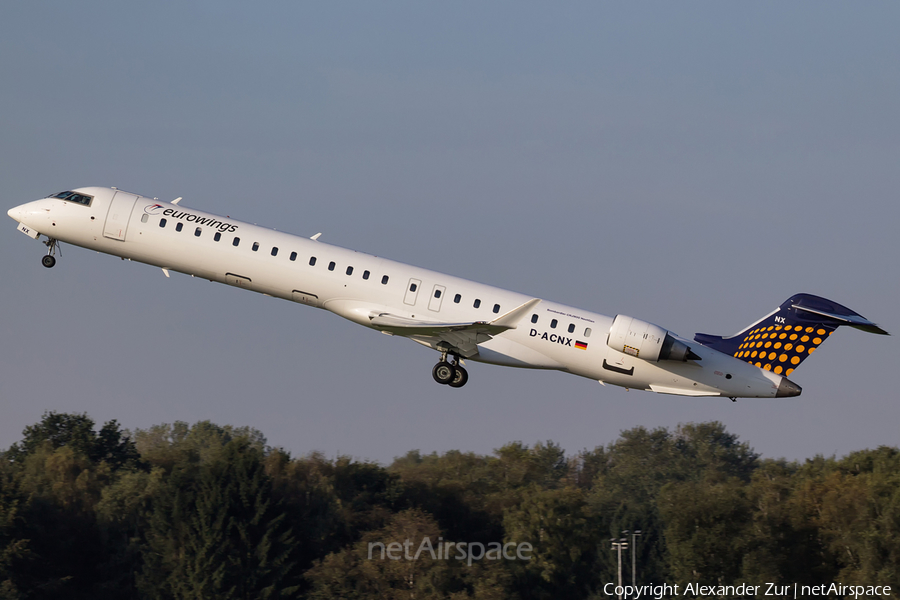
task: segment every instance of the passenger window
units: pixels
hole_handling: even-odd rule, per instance
[[[240,242],[240,238],[239,237],[235,237],[233,240],[233,246],[237,247],[238,246]]]
[[[454,303],[460,303],[461,299],[461,294],[456,294],[454,297]]]
[[[216,232],[214,236],[214,241],[218,242],[221,238],[221,232]]]
[[[480,308],[481,302],[481,300],[480,299],[476,299],[473,304],[474,308]]]
[[[309,263],[310,266],[315,266],[317,258],[313,256],[313,257],[310,258]]]
[[[329,263],[328,268],[329,271],[334,271],[336,264],[336,263],[332,261],[332,262]]]
[[[570,333],[573,333],[575,329],[575,325],[574,324],[570,324],[567,330],[569,334]]]
[[[254,242],[252,246],[252,251],[256,252],[259,248],[259,244],[258,242]]]
[[[352,266],[348,266],[346,270],[346,275],[352,275],[353,271],[353,267]]]
[[[553,329],[555,329],[558,323],[557,319],[552,319],[551,322],[550,327]]]
[[[538,316],[537,314],[533,314],[531,318],[531,323],[536,324],[538,321]]]
[[[434,292],[434,297],[436,298],[440,298],[441,296],[441,290],[437,289]]]
[[[199,226],[195,230],[195,237],[200,237],[202,230]]]
[[[183,227],[183,223],[182,222],[178,222],[176,225],[175,230],[178,232],[182,231]]]
[[[385,274],[382,278],[381,282],[384,286],[385,285],[388,283],[389,279],[390,278],[386,275]]]
[[[417,288],[417,284],[415,283],[411,283],[409,289],[410,292],[416,292]]]
[[[273,247],[271,252],[271,256],[276,256],[278,252],[278,248],[277,247]]]
[[[290,261],[295,261],[298,255],[297,252],[292,252],[289,258]]]
[[[591,333],[591,328],[585,328],[584,333],[585,338],[590,337]]]
[[[368,280],[370,275],[370,272],[367,270],[366,269],[363,273],[362,277],[364,280]]]
[[[493,307],[492,312],[496,314],[497,313],[499,313],[500,307],[500,305],[499,304],[495,304]]]
[[[147,214],[143,214],[141,217],[141,223],[147,223],[149,218],[149,215]]]
[[[167,221],[165,218],[161,218],[159,222],[159,225],[161,228],[165,228]]]

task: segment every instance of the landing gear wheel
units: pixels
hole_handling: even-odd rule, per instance
[[[440,384],[448,384],[455,380],[456,374],[456,368],[448,362],[444,361],[441,361],[434,366],[433,371],[433,377],[436,382]]]
[[[455,367],[455,375],[452,381],[447,384],[451,387],[458,388],[463,387],[467,383],[468,379],[468,375],[466,369],[461,366],[457,365]]]
[[[61,256],[61,250],[58,241],[54,238],[48,238],[48,241],[43,242],[48,248],[48,254],[42,258],[42,265],[47,268],[52,268],[56,263],[55,253],[59,250]]]

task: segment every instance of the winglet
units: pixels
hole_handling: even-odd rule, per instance
[[[525,315],[533,310],[541,301],[541,299],[535,298],[528,301],[490,322],[491,325],[512,329],[516,328],[517,324]]]

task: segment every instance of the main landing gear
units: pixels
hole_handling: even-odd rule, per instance
[[[42,265],[47,268],[51,268],[56,265],[56,260],[55,256],[56,252],[60,247],[57,240],[53,238],[47,238],[49,239],[43,243],[48,247],[48,254],[41,258]],[[61,249],[60,254],[61,256]]]
[[[452,363],[447,361],[447,352],[442,350],[441,359],[433,368],[433,378],[437,383],[456,388],[464,386],[468,380],[468,374],[466,370],[460,363],[459,357],[455,355],[452,356]]]

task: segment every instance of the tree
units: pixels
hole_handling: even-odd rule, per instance
[[[28,547],[28,540],[20,538],[17,534],[17,526],[21,519],[18,511],[21,499],[16,489],[9,469],[0,463],[0,600],[17,600],[24,597],[20,592],[17,585],[17,569],[22,563],[30,558],[30,551]]]
[[[708,585],[728,584],[738,580],[745,551],[745,538],[751,519],[750,504],[746,498],[745,484],[735,476],[721,480],[713,478],[696,481],[672,482],[661,488],[658,503],[661,516],[665,526],[664,533],[672,582],[683,585],[692,582]]]
[[[66,447],[78,454],[82,454],[92,462],[106,462],[113,470],[126,467],[133,468],[139,466],[140,460],[138,452],[130,437],[123,432],[116,421],[112,420],[104,424],[99,433],[94,433],[95,422],[85,414],[72,414],[47,411],[39,423],[26,427],[23,432],[23,440],[11,446],[6,453],[7,458],[15,462],[21,462],[45,445],[53,449]]]
[[[333,463],[317,453],[300,459],[291,459],[287,453],[281,450],[274,450],[267,455],[265,461],[265,472],[272,480],[273,492],[284,507],[296,541],[295,556],[299,570],[305,570],[312,566],[313,561],[339,549],[355,538],[348,538],[350,528],[346,519],[348,515],[343,502],[336,494],[333,483]]]
[[[601,540],[594,515],[587,504],[583,491],[577,488],[569,488],[542,490],[534,488],[518,506],[507,510],[504,518],[505,542],[518,544],[527,543],[533,548],[533,555],[527,560],[515,560],[509,567],[514,573],[516,588],[523,598],[586,598],[599,579],[593,567],[597,559],[597,548]]]
[[[509,577],[500,561],[483,559],[469,565],[467,560],[459,560],[457,549],[451,546],[449,557],[444,554],[446,546],[437,547],[448,542],[431,516],[418,509],[408,509],[395,514],[384,527],[364,534],[361,540],[339,552],[330,554],[314,565],[305,575],[312,587],[307,597],[316,600],[362,600],[372,598],[391,600],[408,600],[467,599],[498,600],[511,598],[504,589]]]
[[[17,465],[16,482],[20,495],[27,500],[20,505],[19,537],[27,540],[32,559],[18,568],[16,575],[20,589],[28,589],[34,598],[64,597],[74,599],[99,597],[103,586],[101,571],[110,559],[110,551],[97,525],[95,507],[112,475],[111,467],[105,462],[93,463],[73,445],[63,445],[55,449],[46,441],[25,457],[22,463]]]
[[[194,465],[203,464],[216,460],[226,445],[232,440],[241,439],[260,451],[266,451],[266,438],[258,430],[247,427],[220,426],[208,421],[199,421],[192,426],[180,420],[174,423],[152,426],[146,430],[138,429],[134,432],[135,445],[143,460],[154,466],[163,467],[168,473],[176,467],[184,468]]]
[[[826,564],[832,569],[833,576],[849,584],[867,585],[874,581],[895,586],[900,584],[900,543],[898,539],[900,532],[900,452],[895,448],[881,447],[877,449],[855,452],[840,460],[817,460],[801,471],[806,477],[797,487],[796,502],[806,517],[815,527],[818,533],[816,541]]]
[[[295,597],[298,589],[299,573],[293,558],[294,541],[282,507],[273,499],[271,479],[264,472],[263,453],[248,440],[239,438],[226,443],[219,458],[193,469],[179,469],[174,472],[154,500],[153,511],[149,518],[143,571],[139,579],[139,589],[150,598],[205,599],[258,599]]]

